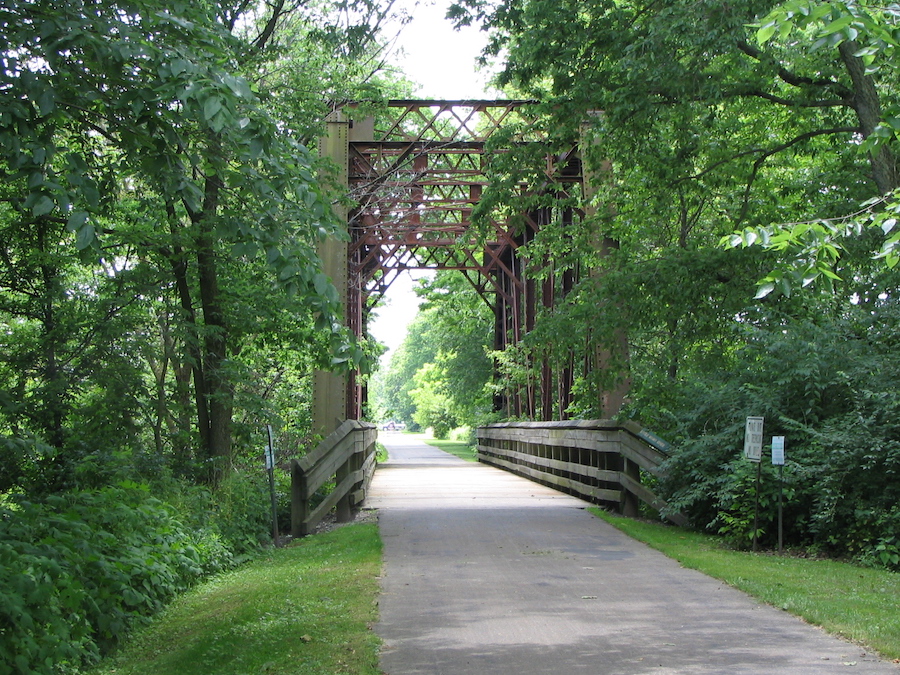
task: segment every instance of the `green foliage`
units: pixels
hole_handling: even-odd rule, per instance
[[[372,90],[383,6],[367,1],[264,5],[211,2],[11,0],[0,8],[0,385],[0,595],[0,671],[69,672],[120,640],[125,631],[199,578],[247,558],[270,533],[268,494],[257,457],[264,424],[276,426],[280,451],[296,456],[309,435],[309,377],[313,368],[365,368],[371,347],[350,339],[335,290],[322,271],[316,248],[321,238],[341,236],[330,205],[339,198],[312,146],[333,100],[350,100]],[[144,490],[122,486],[137,476],[152,477],[154,500]],[[286,478],[279,472],[279,517],[288,518]]]
[[[465,279],[460,274],[441,272],[432,280],[423,280],[417,292],[425,299],[403,342],[391,359],[386,370],[375,375],[370,392],[379,418],[403,420],[412,431],[434,426],[436,433],[445,433],[462,422],[476,425],[489,416],[492,404],[488,384],[492,377],[492,364],[487,351],[490,341],[493,322],[490,311]]]
[[[55,450],[53,472],[65,477],[68,458],[100,446],[136,452],[153,444],[158,455],[169,454],[183,475],[216,480],[248,448],[252,427],[279,417],[303,424],[303,415],[279,408],[287,399],[282,392],[316,365],[327,368],[367,367],[366,347],[355,343],[343,325],[337,292],[322,273],[315,246],[324,237],[339,236],[326,172],[309,148],[332,99],[342,99],[371,74],[345,57],[376,51],[377,29],[361,30],[330,2],[308,12],[297,7],[257,8],[144,0],[122,3],[79,1],[69,4],[24,0],[3,5],[0,128],[4,181],[0,196],[0,325],[4,326],[0,364],[0,434],[40,440]],[[49,472],[43,457],[32,456],[12,465],[20,479]],[[379,22],[381,8],[354,2],[353,20]],[[46,490],[72,488],[42,477]],[[329,63],[328,76],[310,62]],[[306,68],[287,68],[305,60]]]
[[[491,35],[489,54],[505,56],[500,82],[513,96],[539,98],[535,111],[552,144],[579,142],[587,188],[582,197],[584,216],[565,224],[551,214],[549,226],[518,250],[548,276],[575,279],[520,344],[495,356],[514,393],[534,393],[546,364],[557,378],[570,373],[573,397],[555,403],[552,416],[605,415],[604,394],[630,382],[629,398],[621,412],[676,443],[662,488],[673,507],[689,512],[696,524],[747,543],[752,525],[754,473],[740,457],[746,415],[765,415],[767,433],[787,436],[787,538],[792,544],[890,564],[897,526],[896,394],[886,374],[896,372],[896,263],[898,162],[897,7],[852,2],[795,0],[727,3],[688,0],[604,2],[565,0],[458,0],[450,12],[461,23],[480,22]],[[487,204],[515,205],[518,177],[533,175],[540,167],[520,151],[497,159],[499,175],[486,193]],[[761,497],[761,537],[770,544],[773,536],[773,478],[766,466]],[[813,297],[798,291],[814,283],[826,293]]]
[[[881,39],[873,26],[895,26],[896,10],[847,3],[773,2],[600,2],[503,0],[493,3],[459,0],[451,12],[461,23],[480,21],[493,37],[489,53],[506,56],[501,81],[514,96],[540,98],[536,111],[553,142],[579,142],[588,188],[583,197],[585,216],[563,229],[552,220],[544,241],[540,233],[521,252],[558,277],[568,272],[582,279],[554,312],[539,317],[535,331],[500,363],[524,388],[533,387],[540,364],[549,363],[553,373],[572,372],[575,400],[557,402],[553,415],[597,415],[605,392],[631,378],[641,386],[652,380],[661,393],[698,366],[733,367],[732,352],[744,339],[732,331],[735,321],[755,312],[753,294],[762,298],[776,288],[789,293],[818,279],[844,278],[843,290],[872,269],[869,257],[883,248],[878,224],[838,249],[812,227],[800,226],[824,255],[802,253],[798,265],[755,284],[779,263],[774,249],[764,254],[745,245],[772,223],[827,222],[846,230],[841,216],[858,211],[860,204],[886,194],[897,174],[892,142],[875,143],[877,122],[891,117],[900,99],[890,58],[892,35]],[[493,203],[514,202],[516,182],[511,168],[491,185]],[[796,31],[769,30],[762,45],[756,38],[758,26],[784,20],[801,24]],[[872,40],[840,13],[872,14]],[[714,250],[725,237],[739,248],[727,257]],[[814,22],[825,22],[826,43],[816,47]],[[837,43],[858,38],[863,54]],[[893,228],[893,214],[877,222]],[[779,14],[785,6],[794,8],[790,17]]]
[[[267,480],[261,466],[255,471],[247,470],[231,472],[214,491],[201,488],[190,488],[183,492],[189,499],[179,510],[197,531],[210,531],[225,542],[237,561],[241,561],[258,551],[261,543],[271,541],[271,507]]]
[[[393,419],[405,422],[411,431],[420,430],[414,419],[415,407],[409,393],[414,387],[413,378],[418,369],[435,358],[436,352],[433,346],[427,344],[424,339],[426,325],[424,316],[419,314],[410,326],[406,337],[397,350],[392,354],[387,369],[377,372],[372,382],[371,393],[378,419]]]
[[[11,673],[40,673],[76,672],[80,664],[97,660],[100,654],[118,643],[127,632],[202,577],[231,565],[231,553],[222,539],[211,530],[187,530],[166,505],[150,496],[142,486],[128,484],[99,491],[50,496],[41,504],[18,499],[0,512],[0,572],[3,601],[0,605],[0,664]]]
[[[204,675],[211,672],[223,675],[266,672],[275,675],[329,675],[342,672],[363,675],[377,675],[379,640],[370,627],[377,618],[378,581],[381,565],[381,544],[375,524],[345,526],[328,533],[308,537],[285,548],[270,550],[253,562],[201,585],[177,600],[163,615],[90,672],[124,675]]]
[[[785,536],[788,543],[880,564],[891,563],[890,542],[898,526],[896,477],[900,471],[900,449],[897,444],[896,409],[900,403],[888,374],[896,367],[897,309],[893,301],[884,301],[874,308],[849,305],[844,317],[811,321],[792,320],[754,329],[752,339],[735,353],[735,362],[743,369],[739,378],[728,372],[697,373],[679,386],[677,396],[669,396],[665,405],[648,397],[642,412],[648,425],[676,442],[674,455],[667,463],[668,473],[661,486],[674,508],[688,512],[697,526],[722,532],[746,544],[751,534],[755,472],[741,456],[744,418],[752,414],[766,417],[766,435],[786,435],[788,460],[785,469]],[[760,515],[761,540],[771,546],[775,532],[776,475],[772,467],[764,465]]]
[[[449,435],[449,440],[457,442],[466,443],[472,446],[476,444],[477,440],[476,435],[476,428],[469,426],[463,426],[452,429]]]
[[[443,384],[445,380],[439,366],[433,363],[429,363],[420,368],[414,376],[414,389],[410,390],[409,395],[417,409],[412,418],[422,428],[432,428],[436,439],[446,439],[450,431],[458,422],[452,411],[450,397],[445,393]]]
[[[856,104],[861,123],[859,131],[864,142],[858,144],[859,151],[871,157],[879,195],[871,199],[857,199],[858,208],[846,211],[838,218],[819,218],[799,222],[768,224],[748,228],[723,240],[723,245],[736,246],[760,245],[772,250],[790,252],[791,258],[760,282],[759,296],[764,296],[775,290],[789,295],[793,289],[821,280],[827,285],[837,277],[834,269],[856,239],[865,238],[878,242],[871,254],[892,269],[900,259],[896,251],[900,238],[895,228],[898,213],[896,152],[900,119],[893,69],[900,42],[896,28],[900,14],[894,6],[875,7],[853,2],[809,2],[805,0],[790,0],[777,6],[757,23],[756,39],[760,46],[777,48],[786,43],[797,45],[810,54],[840,54],[849,69],[853,63],[864,76],[856,75],[855,84],[864,81],[868,105]]]

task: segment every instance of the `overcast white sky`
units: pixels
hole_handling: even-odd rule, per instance
[[[395,58],[395,63],[412,80],[421,84],[415,96],[425,99],[451,100],[468,99],[493,99],[499,97],[498,92],[486,89],[487,74],[477,72],[475,62],[485,43],[485,34],[472,26],[457,32],[444,17],[451,0],[423,0],[417,6],[414,0],[405,0],[405,5],[412,13],[413,21],[404,27],[398,43],[406,55]],[[419,300],[412,291],[413,281],[409,273],[404,273],[390,286],[384,306],[378,308],[368,327],[371,335],[387,345],[391,351],[395,350],[405,337],[407,328],[417,312]]]
[[[485,34],[476,27],[466,27],[457,31],[445,17],[452,0],[402,0],[403,6],[411,13],[413,20],[403,28],[399,43],[406,56],[397,58],[396,63],[410,79],[420,84],[420,89],[415,93],[417,97],[445,100],[497,98],[496,92],[489,93],[486,82],[490,74],[477,71],[475,62],[486,42]]]

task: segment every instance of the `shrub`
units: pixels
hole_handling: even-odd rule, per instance
[[[452,430],[449,435],[450,440],[466,443],[473,445],[476,443],[476,430],[470,426],[461,426]]]
[[[687,512],[696,526],[720,532],[743,546],[752,536],[755,468],[741,457],[744,422],[747,415],[763,415],[766,419],[765,436],[786,435],[788,460],[785,469],[785,543],[894,569],[899,568],[896,534],[900,529],[900,401],[893,375],[900,366],[900,354],[895,345],[900,319],[893,311],[859,318],[822,323],[796,322],[772,331],[757,330],[734,357],[741,369],[698,375],[671,388],[665,411],[648,403],[645,420],[650,428],[676,442],[660,489],[673,508]],[[768,457],[764,457],[760,502],[760,540],[771,545],[775,530],[777,482]]]
[[[271,507],[267,479],[262,471],[252,472],[234,471],[220,483],[215,492],[209,494],[209,508],[199,511],[200,514],[208,513],[208,520],[203,521],[204,526],[210,527],[224,539],[240,559],[259,550],[261,544],[271,540]]]
[[[136,484],[128,483],[96,491],[50,496],[40,503],[20,499],[0,508],[0,672],[45,674],[76,671],[80,665],[92,662],[122,639],[128,630],[158,610],[175,595],[205,575],[223,568],[230,562],[230,553],[219,535],[211,530],[189,531],[173,514],[172,509]]]

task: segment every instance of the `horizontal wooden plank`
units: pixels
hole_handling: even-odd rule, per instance
[[[295,460],[304,472],[308,472],[319,462],[334,451],[335,447],[345,441],[348,437],[352,437],[354,442],[358,439],[362,438],[366,446],[373,446],[377,440],[377,429],[374,425],[356,420],[346,420],[333,432],[321,442],[313,450],[303,457]]]
[[[319,462],[333,452],[334,447],[340,443],[358,427],[359,423],[355,420],[345,420],[335,431],[330,434],[311,451],[301,458],[296,460],[301,470],[307,473]]]
[[[580,475],[586,478],[614,482],[618,482],[618,472],[566,461],[543,457],[539,457],[525,453],[511,450],[491,448],[485,450],[486,453],[512,461],[524,462],[532,466],[547,469],[552,469]],[[485,446],[479,446],[479,450]]]
[[[601,419],[593,420],[574,420],[552,421],[542,421],[532,422],[526,421],[504,422],[493,423],[479,428],[483,429],[548,428],[558,429],[562,428],[583,429],[616,429],[621,428],[621,424],[615,420]]]
[[[482,462],[502,468],[536,481],[566,489],[577,493],[585,498],[618,503],[621,498],[621,491],[590,486],[575,480],[547,473],[531,467],[514,463],[498,457],[488,457]]]
[[[535,455],[561,454],[566,452],[577,453],[587,452],[601,454],[601,453],[620,454],[620,444],[618,440],[598,440],[580,441],[576,443],[561,442],[553,444],[545,443],[535,444],[524,442],[502,443],[492,439],[479,439],[479,444],[499,449],[513,449]]]
[[[331,454],[323,458],[307,472],[307,478],[310,491],[314,493],[322,485],[330,480],[335,474],[355,453],[355,444],[352,436],[347,436],[342,439],[332,449]]]
[[[375,466],[377,461],[376,454],[373,452],[365,459],[361,468],[365,474],[369,477],[374,473]]]
[[[628,459],[634,462],[646,470],[656,473],[660,464],[668,457],[661,453],[654,448],[645,444],[638,439],[623,432],[621,442],[621,453]]]
[[[668,455],[671,447],[671,444],[655,434],[645,429],[637,423],[633,421],[626,421],[623,425],[623,430],[628,433],[633,435],[648,445],[656,449],[664,454]]]
[[[500,443],[525,444],[531,446],[548,446],[564,448],[591,450],[601,452],[619,452],[619,431],[583,431],[563,429],[558,431],[537,429],[533,430],[523,429],[515,430],[497,430],[493,433],[487,433],[478,435],[478,441],[490,445],[496,445]]]

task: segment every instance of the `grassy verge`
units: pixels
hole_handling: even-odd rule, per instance
[[[377,675],[379,640],[369,627],[377,618],[378,577],[381,567],[381,544],[375,524],[357,524],[303,539],[288,547],[268,552],[257,560],[202,585],[177,600],[145,630],[134,636],[119,653],[102,662],[92,675],[234,675],[250,673],[305,675]]]
[[[612,515],[599,509],[591,509],[594,513],[630,536],[651,546],[684,565],[721,580],[767,603],[796,615],[832,633],[861,644],[891,659],[900,659],[900,575],[886,571],[862,568],[842,562],[739,552],[725,548],[716,537],[659,524],[632,520]]]
[[[429,438],[423,438],[424,442],[467,461],[477,461],[475,446],[469,444],[465,442],[446,440],[440,440]]]

